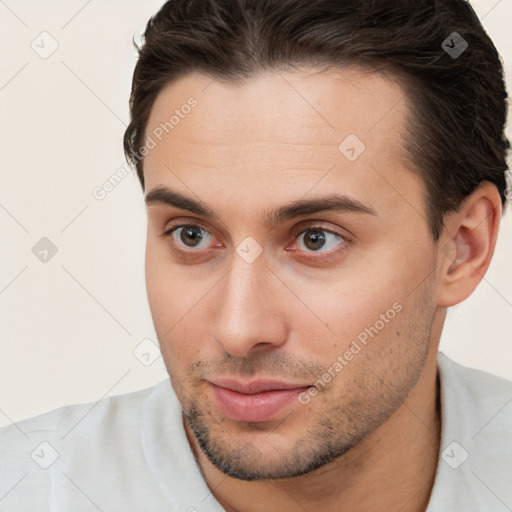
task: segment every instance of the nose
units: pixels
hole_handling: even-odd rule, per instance
[[[218,314],[213,325],[213,336],[217,343],[228,353],[237,357],[247,357],[258,351],[269,350],[281,346],[285,343],[288,333],[284,316],[286,303],[291,298],[286,296],[286,291],[290,293],[283,284],[268,266],[262,254],[253,263],[248,263],[235,253],[233,265],[231,269],[219,284],[217,292]]]

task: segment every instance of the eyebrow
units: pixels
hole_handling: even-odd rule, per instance
[[[377,212],[373,208],[347,196],[333,193],[328,195],[309,199],[299,199],[265,212],[264,217],[265,222],[268,226],[272,227],[295,217],[323,212],[344,212],[361,213],[376,216]],[[182,194],[160,185],[148,192],[145,197],[145,202],[148,206],[159,204],[179,208],[207,218],[218,218],[218,213],[201,201],[193,199]]]

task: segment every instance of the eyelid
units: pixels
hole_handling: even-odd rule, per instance
[[[172,238],[173,232],[176,230],[185,228],[190,227],[195,228],[199,228],[203,231],[210,235],[215,236],[211,231],[196,223],[192,222],[193,223],[178,223],[167,228],[163,233],[157,236],[164,238]],[[200,249],[196,251],[193,247],[187,248],[173,247],[178,251],[182,252],[199,253]],[[171,242],[173,246],[177,245],[173,242]],[[219,243],[216,244],[218,248]],[[202,249],[204,251],[208,249]],[[223,245],[222,242],[219,244]]]
[[[290,231],[290,235],[296,236],[309,229],[315,228],[324,230],[332,234],[340,237],[347,241],[353,236],[347,229],[337,228],[342,231],[342,234],[324,225],[324,221],[312,220],[307,220],[297,225]],[[164,232],[157,236],[161,237],[165,237],[169,235],[170,231],[176,228],[190,226],[196,226],[211,234],[215,234],[212,231],[204,226],[199,219],[193,218],[189,221],[183,221],[168,225],[165,226]]]
[[[194,227],[198,227],[210,234],[214,234],[211,229],[205,227],[200,220],[195,218],[191,218],[190,220],[181,220],[171,224],[167,224],[162,234],[158,235],[160,237],[164,237],[169,236],[170,232],[174,229],[191,226]]]
[[[341,246],[326,253],[320,253],[301,251],[305,255],[299,256],[304,259],[320,261],[322,259],[326,259],[333,257],[346,250],[346,246],[352,243],[351,234],[348,230],[337,227],[342,233],[338,232],[325,226],[325,221],[311,219],[295,225],[289,234],[296,237],[306,231],[317,229],[333,235],[341,240]],[[188,227],[196,227],[215,237],[216,235],[202,224],[201,220],[196,218],[190,218],[190,220],[183,219],[166,226],[163,233],[157,236],[163,238],[172,238],[172,232],[177,229]],[[203,251],[208,251],[209,249],[196,250],[193,248],[182,248],[171,242],[174,251],[192,257],[199,254]],[[344,235],[346,231],[350,235]]]
[[[199,228],[211,235],[212,235],[211,231],[203,227],[200,223],[195,221],[191,222],[185,222],[181,221],[171,225],[166,226],[165,231],[157,236],[165,239],[169,239],[168,244],[169,242],[170,249],[175,255],[178,260],[186,261],[197,262],[205,252],[210,252],[211,248],[222,246],[222,242],[215,243],[215,246],[210,248],[197,250],[193,247],[189,248],[185,246],[181,246],[173,240],[173,232],[176,230],[188,227],[194,227]]]
[[[351,232],[343,228],[337,227],[338,231],[335,230],[335,229],[325,225],[325,221],[309,220],[294,227],[290,232],[290,234],[296,236],[307,230],[312,229],[319,229],[332,234],[341,238],[348,243],[354,236]]]

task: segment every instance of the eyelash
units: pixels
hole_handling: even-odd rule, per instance
[[[308,232],[315,231],[330,234],[341,241],[341,246],[324,254],[323,252],[321,256],[312,256],[313,253],[306,252],[300,257],[302,258],[311,261],[317,262],[322,260],[331,258],[345,251],[347,245],[350,241],[347,237],[316,224],[312,224],[307,226],[302,226],[298,229],[293,230],[290,234],[297,237]],[[177,224],[170,227],[159,236],[163,238],[169,238],[176,229],[183,228],[197,228],[201,231],[211,234],[210,231],[197,224],[190,223],[188,224]],[[182,259],[193,259],[198,257],[197,251],[192,249],[188,250],[179,249],[173,241],[172,244],[172,250],[176,252]]]

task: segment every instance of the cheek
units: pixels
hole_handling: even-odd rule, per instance
[[[152,314],[156,316],[156,320],[160,321],[164,320],[168,323],[175,323],[178,319],[183,305],[184,299],[190,295],[188,283],[180,270],[180,266],[172,263],[171,254],[166,242],[157,238],[155,233],[148,231],[146,243],[145,262],[145,276],[148,299]]]
[[[149,304],[155,325],[158,326],[165,320],[168,302],[171,298],[168,293],[173,289],[169,287],[169,275],[166,273],[162,259],[158,252],[156,244],[151,241],[148,234],[148,239],[146,243],[145,264],[145,275],[147,295]]]
[[[310,289],[308,305],[315,311],[327,327],[322,329],[324,341],[318,345],[314,321],[309,322],[309,334],[305,334],[304,341],[309,347],[310,352],[315,352],[325,364],[335,361],[338,356],[347,353],[347,358],[354,358],[352,353],[369,354],[398,349],[400,345],[406,343],[406,338],[396,333],[403,333],[409,318],[412,322],[419,313],[416,306],[411,302],[418,291],[418,284],[424,279],[422,269],[427,276],[429,270],[412,266],[392,265],[394,259],[390,253],[387,258],[382,258],[379,267],[375,262],[358,269],[352,267],[346,276],[340,275],[329,287],[323,287],[323,293],[319,295],[318,290]]]
[[[145,275],[148,300],[161,351],[168,368],[187,365],[200,359],[204,356],[205,348],[196,342],[200,340],[210,340],[208,328],[211,324],[211,308],[207,308],[207,297],[203,297],[207,291],[201,281],[192,281],[175,265],[169,263],[167,254],[157,242],[153,244],[148,240],[146,248]]]
[[[165,256],[162,252],[161,243],[150,240],[149,235],[146,246],[145,265],[145,273],[147,296],[155,328],[163,351],[165,350],[167,344],[167,340],[174,336],[179,324],[180,316],[184,315],[186,311],[182,311],[183,300],[180,300],[180,289],[182,289],[182,285],[176,273],[172,271],[171,267],[165,260]]]
[[[327,302],[334,305],[323,311],[323,318],[331,331],[321,344],[314,343],[315,337],[312,330],[304,341],[309,345],[310,351],[315,350],[317,356],[321,358],[323,363],[329,366],[337,360],[338,356],[342,356],[345,361],[360,359],[360,355],[381,349],[385,346],[389,348],[395,343],[396,332],[399,327],[404,304],[394,300],[394,295],[388,297],[370,292],[358,295],[338,295]]]

